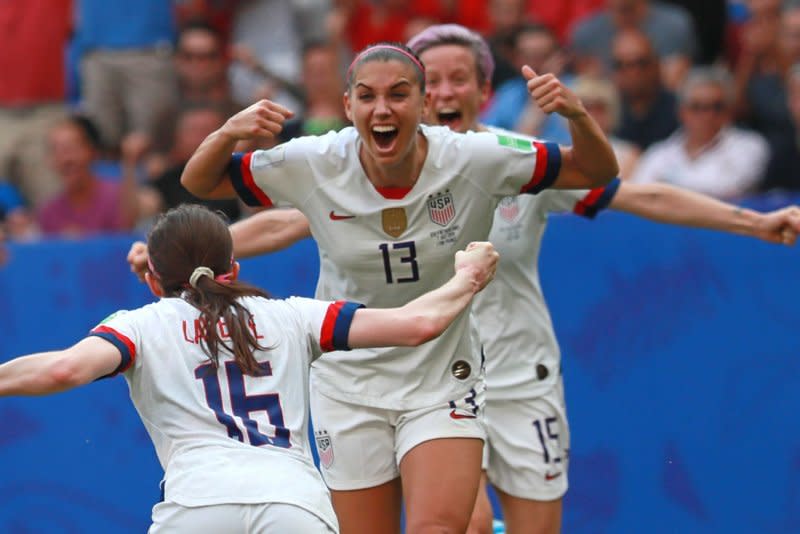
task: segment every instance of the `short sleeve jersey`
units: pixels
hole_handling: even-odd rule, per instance
[[[489,239],[501,255],[495,278],[473,301],[473,310],[486,358],[486,379],[488,395],[495,399],[532,398],[540,396],[555,384],[560,370],[560,352],[547,306],[541,288],[538,271],[538,256],[549,213],[557,212],[571,212],[591,218],[610,203],[620,183],[615,180],[604,187],[591,190],[547,190],[536,196],[509,197],[502,199],[496,210]]]
[[[328,350],[347,348],[347,335],[357,304],[292,298],[282,301],[248,296],[241,301],[252,314],[251,330],[266,349],[254,352],[262,372],[261,376],[244,375],[227,350],[220,353],[219,368],[214,367],[200,345],[203,334],[199,311],[181,298],[169,298],[133,311],[117,313],[92,330],[91,335],[102,337],[116,346],[123,357],[118,371],[127,379],[132,400],[154,444],[157,455],[164,470],[165,499],[189,507],[228,503],[284,502],[304,507],[335,527],[336,521],[327,491],[314,466],[308,442],[308,390],[310,362]],[[228,337],[226,324],[215,325],[223,341]]]
[[[267,205],[285,201],[304,212],[320,249],[321,269],[316,296],[321,299],[348,298],[373,307],[397,307],[445,283],[454,274],[453,254],[470,242],[488,239],[493,213],[500,198],[522,192],[537,193],[553,183],[560,170],[559,146],[486,133],[457,134],[445,127],[421,127],[428,142],[428,153],[417,182],[410,190],[378,189],[367,179],[359,160],[359,137],[353,127],[319,137],[301,137],[269,150],[233,156],[230,168],[231,181],[247,203]],[[461,397],[481,378],[482,364],[477,334],[470,326],[469,314],[464,312],[442,336],[416,348],[361,349],[348,352],[335,352],[313,365],[314,386],[327,396],[382,408],[414,409]]]

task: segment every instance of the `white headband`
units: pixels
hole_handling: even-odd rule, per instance
[[[214,278],[214,274],[213,270],[204,266],[200,266],[195,268],[191,275],[189,279],[189,283],[191,287],[196,288],[198,280],[203,276],[207,276],[212,279]]]

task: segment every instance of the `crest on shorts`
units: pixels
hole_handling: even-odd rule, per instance
[[[439,192],[434,195],[429,195],[427,203],[430,217],[433,222],[441,226],[446,226],[454,218],[456,211],[452,195],[448,189],[443,193]]]
[[[502,219],[511,222],[515,221],[519,213],[519,206],[516,197],[505,197],[500,202],[498,206],[498,211]]]
[[[400,207],[388,208],[382,210],[382,225],[385,232],[392,237],[398,237],[407,229],[407,219],[405,209]]]
[[[319,458],[322,466],[327,469],[333,464],[334,456],[331,438],[326,430],[322,430],[318,431],[315,431],[315,439]]]

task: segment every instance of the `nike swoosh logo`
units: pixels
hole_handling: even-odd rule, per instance
[[[546,473],[545,476],[545,480],[550,481],[555,479],[562,475],[562,472],[559,472],[555,473]]]
[[[332,210],[329,215],[330,219],[335,221],[338,220],[343,220],[350,219],[356,217],[353,215],[341,215],[337,214]]]
[[[456,419],[476,419],[477,417],[476,415],[468,414],[470,415],[461,414],[457,414],[455,410],[451,410],[450,415],[451,418]]]

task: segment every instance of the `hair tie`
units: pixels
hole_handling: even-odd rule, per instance
[[[214,279],[214,274],[213,270],[204,266],[200,266],[195,268],[191,275],[189,279],[189,285],[193,288],[197,289],[197,284],[199,280],[203,276],[207,276],[210,278]]]

